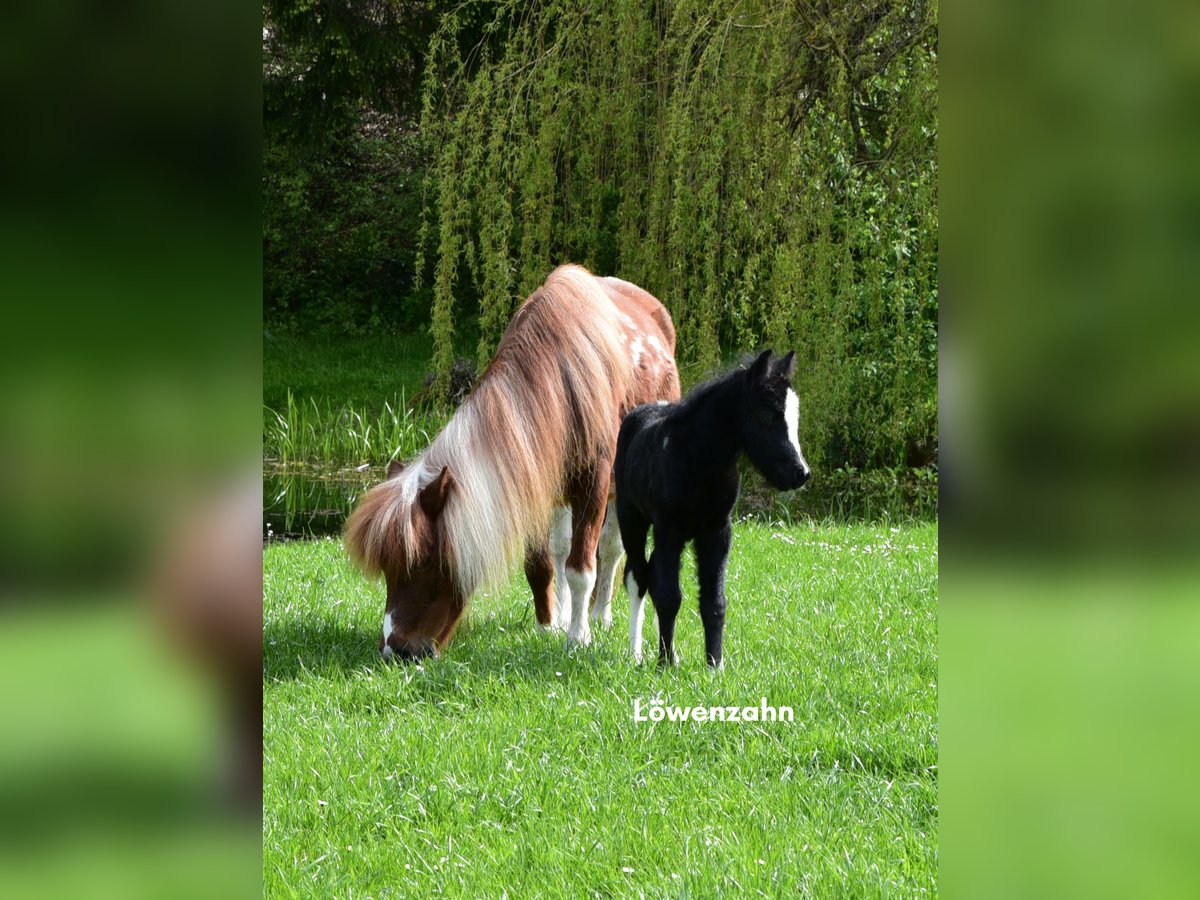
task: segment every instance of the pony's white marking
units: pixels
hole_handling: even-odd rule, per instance
[[[596,581],[596,570],[580,571],[567,567],[567,581],[569,585],[572,611],[571,625],[568,631],[568,643],[583,646],[590,644],[591,637],[588,619],[587,604]]]
[[[665,406],[669,405],[669,401],[662,399],[656,401],[656,406]]]
[[[662,449],[665,450],[667,449],[669,442],[669,435],[668,437],[664,437],[664,439],[662,443]]]
[[[555,575],[554,594],[554,606],[551,621],[551,627],[565,631],[569,629],[572,621],[570,593],[566,577],[565,562],[571,548],[572,514],[570,506],[561,506],[556,509],[552,516],[549,540],[550,551],[553,557]]]
[[[384,617],[382,631],[382,636],[385,643],[391,635],[394,628],[392,614],[388,611]]]
[[[645,607],[645,597],[638,592],[636,581],[632,572],[628,571],[625,577],[625,587],[630,599],[630,649],[635,662],[640,663],[642,659],[642,636]]]
[[[810,473],[810,469],[803,456],[798,439],[799,405],[798,397],[792,388],[788,388],[785,406],[785,420],[788,438],[795,451],[806,476]]]
[[[636,337],[633,341],[630,347],[631,361],[632,367],[636,369],[640,363],[643,351],[642,337]]]
[[[382,651],[382,656],[384,660],[388,660],[393,656],[393,651],[391,647],[385,644]]]
[[[646,337],[647,343],[654,349],[660,358],[666,356],[666,352],[664,346],[656,335],[651,334]]]
[[[614,591],[614,581],[618,564],[624,552],[614,503],[610,501],[599,540],[598,553],[598,586],[596,592],[596,601],[590,616],[606,630],[612,626],[612,611],[611,602]]]

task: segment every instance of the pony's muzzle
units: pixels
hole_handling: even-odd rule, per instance
[[[414,641],[408,641],[401,639],[391,639],[381,645],[381,654],[385,660],[390,661],[394,660],[407,663],[418,662],[426,658],[437,658],[438,654],[436,646],[433,640],[427,638]]]

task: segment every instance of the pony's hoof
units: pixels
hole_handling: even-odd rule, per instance
[[[590,631],[585,629],[579,632],[568,633],[567,640],[567,645],[569,649],[580,647],[586,647],[590,645],[591,641],[591,636]]]
[[[613,622],[613,617],[610,609],[602,613],[598,614],[593,612],[592,617],[592,621],[598,626],[606,630],[611,629]]]

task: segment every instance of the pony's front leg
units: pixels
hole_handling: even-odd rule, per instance
[[[573,530],[571,550],[566,563],[566,576],[571,598],[571,622],[568,632],[568,643],[585,646],[591,643],[591,636],[588,618],[588,605],[596,580],[596,553],[607,501],[610,478],[608,466],[601,466],[591,479],[582,482],[572,496]]]
[[[726,612],[725,583],[725,570],[731,542],[731,525],[728,521],[718,532],[697,536],[695,541],[700,611],[704,629],[707,661],[710,666],[720,669],[723,665],[723,634]]]
[[[548,544],[537,546],[531,545],[526,548],[525,573],[532,592],[536,621],[539,629],[545,630],[553,627],[554,581],[554,564]]]
[[[614,581],[618,565],[624,552],[615,502],[609,502],[599,539],[597,567],[598,571],[595,601],[591,613],[591,619],[606,629],[610,628],[613,620],[611,603],[614,591]]]
[[[555,510],[552,518],[549,539],[549,548],[553,563],[553,583],[554,593],[553,608],[550,623],[551,628],[568,631],[572,623],[570,589],[566,575],[566,561],[571,549],[572,539],[572,514],[570,506],[562,506]]]

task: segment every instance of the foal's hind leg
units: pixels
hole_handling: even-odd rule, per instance
[[[679,579],[683,542],[664,538],[656,526],[650,594],[657,614],[659,630],[659,665],[675,665],[677,660],[673,645],[675,623],[682,598]]]
[[[599,539],[597,567],[598,571],[595,601],[590,617],[607,630],[612,624],[612,608],[611,603],[614,591],[614,578],[623,552],[623,548],[615,502],[609,502]]]

